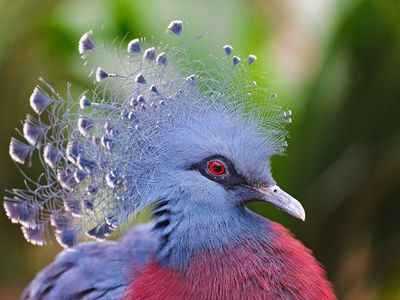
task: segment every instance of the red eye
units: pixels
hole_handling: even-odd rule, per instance
[[[219,176],[224,174],[225,172],[225,167],[223,163],[219,161],[211,161],[208,166],[210,172],[214,175],[215,175]]]

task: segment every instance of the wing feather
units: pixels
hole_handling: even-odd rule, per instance
[[[57,257],[55,261],[37,275],[24,292],[21,299],[25,300],[48,299],[121,299],[124,292],[134,278],[136,272],[142,268],[155,250],[156,241],[151,232],[150,224],[138,226],[129,232],[119,241],[94,242],[83,243],[72,249],[68,249],[61,252]]]

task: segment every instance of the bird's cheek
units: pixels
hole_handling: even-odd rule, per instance
[[[233,189],[231,199],[233,199],[236,205],[244,205],[247,203],[251,202],[258,201],[258,193],[252,190],[247,188],[239,187],[240,188]]]

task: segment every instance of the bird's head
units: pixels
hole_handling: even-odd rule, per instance
[[[167,143],[159,167],[157,179],[161,187],[161,193],[158,198],[178,198],[174,205],[190,210],[196,208],[204,213],[208,213],[231,207],[241,207],[252,201],[260,201],[269,203],[297,218],[305,220],[305,213],[300,203],[280,188],[272,177],[270,163],[270,157],[276,153],[276,147],[268,137],[268,132],[264,132],[253,120],[246,120],[241,114],[214,108],[197,112],[202,118],[193,118],[183,126],[177,127],[166,136]]]
[[[284,112],[276,103],[276,96],[257,84],[251,66],[257,58],[250,54],[245,62],[232,54],[233,48],[228,45],[222,47],[225,54],[218,56],[207,55],[203,61],[193,61],[187,57],[191,49],[181,45],[168,47],[145,47],[145,40],[133,39],[124,52],[119,49],[106,49],[96,42],[92,32],[83,35],[79,43],[79,50],[87,65],[94,70],[96,84],[92,91],[83,93],[75,100],[70,94],[65,100],[45,82],[35,89],[30,99],[31,106],[38,115],[37,120],[28,115],[23,127],[24,142],[12,139],[10,145],[10,155],[16,163],[24,164],[36,150],[44,170],[38,180],[27,179],[25,189],[12,189],[4,204],[11,221],[21,224],[25,237],[34,244],[44,244],[48,226],[52,225],[59,243],[68,247],[76,243],[82,233],[101,240],[132,216],[146,208],[169,200],[169,208],[188,214],[197,213],[197,217],[208,216],[220,216],[222,212],[229,218],[229,212],[238,213],[248,201],[261,201],[270,203],[303,221],[306,216],[300,203],[280,189],[271,175],[270,156],[281,154],[286,146],[284,124],[289,122],[290,111]],[[179,37],[178,44],[183,42],[181,21],[172,21],[167,28],[169,32]],[[49,120],[45,122],[46,113]]]

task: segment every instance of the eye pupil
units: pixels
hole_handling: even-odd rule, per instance
[[[225,173],[225,168],[224,164],[218,161],[213,161],[209,163],[209,170],[212,174],[217,175],[221,175]]]
[[[222,166],[217,164],[216,163],[213,167],[213,171],[216,173],[217,173],[221,172],[222,168]]]

